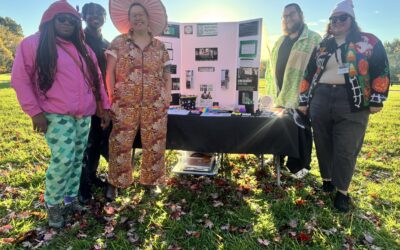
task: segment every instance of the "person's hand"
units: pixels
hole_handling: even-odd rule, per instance
[[[44,114],[45,113],[40,113],[30,118],[32,119],[33,129],[33,130],[37,132],[46,133],[48,125],[48,122]]]
[[[308,109],[308,107],[306,106],[300,106],[299,105],[298,110],[305,115],[307,115]]]
[[[104,110],[103,116],[101,122],[101,126],[104,131],[107,127],[109,127],[111,119],[110,118],[109,110]]]
[[[371,114],[373,114],[377,113],[381,111],[383,107],[370,107],[369,109]]]

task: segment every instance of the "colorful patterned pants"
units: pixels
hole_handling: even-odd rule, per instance
[[[62,203],[65,197],[76,197],[78,194],[82,165],[83,154],[87,145],[88,135],[90,127],[90,121],[91,117],[76,118],[72,116],[56,114],[45,114],[48,121],[48,128],[45,137],[48,145],[51,151],[51,157],[50,164],[46,172],[46,188],[44,197],[47,204],[54,205]]]
[[[144,185],[153,185],[164,184],[166,172],[164,158],[166,142],[167,122],[167,109],[163,108],[145,107],[138,107],[134,108],[122,107],[115,103],[112,108],[112,114],[113,128],[110,136],[109,145],[109,169],[108,182],[119,188],[127,188],[133,183],[131,159],[131,154],[133,142],[140,126],[142,149],[142,162],[140,179],[140,183]]]

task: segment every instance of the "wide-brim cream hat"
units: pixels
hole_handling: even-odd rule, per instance
[[[129,21],[129,8],[132,4],[137,3],[141,4],[146,10],[149,16],[149,29],[153,36],[157,36],[163,33],[167,25],[167,17],[166,10],[164,6],[160,0],[109,0],[109,7],[110,17],[115,27],[122,33],[127,33],[131,29],[131,25]]]

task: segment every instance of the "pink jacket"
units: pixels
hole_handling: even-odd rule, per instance
[[[61,48],[57,46],[58,57],[56,74],[54,82],[51,88],[47,92],[45,96],[39,92],[37,81],[37,74],[35,71],[36,52],[38,47],[40,33],[37,33],[24,39],[17,48],[16,54],[12,70],[11,81],[11,85],[15,90],[20,104],[23,110],[31,117],[43,112],[76,116],[90,116],[96,113],[96,104],[94,95],[90,87],[85,81],[83,74],[72,58]],[[110,105],[108,99],[101,76],[100,70],[98,69],[100,80],[101,78],[101,96],[104,109],[109,109]],[[58,41],[62,43],[66,49],[70,51],[79,62],[79,53],[71,42],[59,39]],[[97,60],[93,51],[87,46],[89,53],[97,66]]]

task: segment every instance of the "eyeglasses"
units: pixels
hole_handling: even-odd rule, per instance
[[[287,15],[283,15],[282,18],[285,19],[285,20],[291,18],[292,20],[295,15],[296,13],[297,15],[297,11],[293,11],[291,12]]]
[[[75,26],[78,24],[79,20],[77,18],[70,16],[64,15],[60,15],[56,17],[57,22],[65,24],[67,21],[70,25]]]
[[[332,24],[334,24],[338,22],[342,22],[340,23],[347,21],[347,20],[350,16],[346,14],[342,14],[344,15],[335,16],[331,16],[329,19]]]

